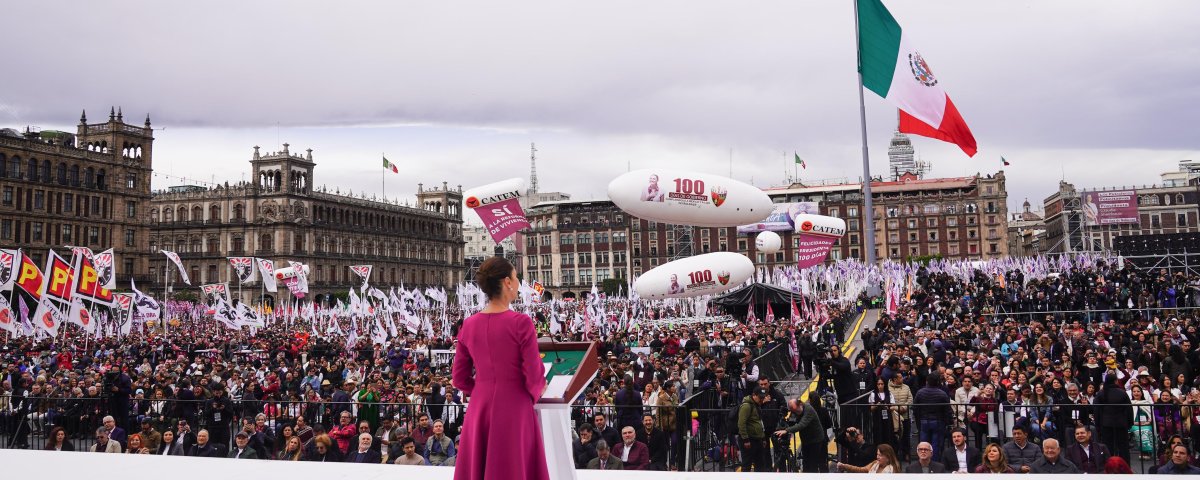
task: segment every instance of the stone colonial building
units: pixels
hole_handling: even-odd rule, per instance
[[[523,232],[523,240],[518,246],[522,256],[521,269],[525,281],[539,281],[554,298],[575,296],[589,292],[593,284],[600,285],[607,279],[627,279],[630,271],[630,245],[628,241],[631,217],[619,209],[610,201],[581,201],[563,200],[543,202],[528,209],[527,214],[531,227]]]
[[[226,258],[233,256],[250,256],[274,260],[277,264],[292,260],[310,265],[310,294],[319,295],[345,291],[361,282],[347,267],[360,264],[374,264],[371,283],[380,286],[452,286],[464,280],[461,186],[452,189],[444,181],[441,188],[418,187],[416,207],[313,188],[315,164],[311,148],[302,155],[291,152],[285,143],[282,151],[263,154],[256,145],[250,164],[252,182],[210,188],[185,186],[154,193],[148,213],[149,251],[170,250],[179,254],[194,285],[227,281],[236,292],[237,281]],[[154,255],[148,272],[161,289],[167,260],[162,254]],[[257,283],[242,290],[246,300],[259,294]],[[174,285],[180,282],[171,266]]]
[[[149,115],[142,126],[125,123],[122,112],[112,108],[106,122],[89,124],[84,112],[75,132],[0,129],[0,248],[20,248],[41,266],[50,247],[70,258],[66,245],[91,247],[95,252],[113,247],[120,289],[128,289],[130,279],[143,280],[148,267],[148,245],[149,227],[144,218],[149,209],[154,137]]]

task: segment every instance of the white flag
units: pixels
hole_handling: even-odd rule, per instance
[[[266,291],[274,293],[277,292],[276,278],[274,274],[274,261],[267,259],[257,258],[257,262],[260,274],[263,280],[263,284]]]
[[[179,257],[175,252],[171,252],[164,250],[160,250],[160,252],[167,256],[176,266],[182,279],[184,283],[190,286],[191,285],[190,280],[184,267]]]

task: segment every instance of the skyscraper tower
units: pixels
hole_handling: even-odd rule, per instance
[[[910,173],[919,174],[917,165],[914,156],[915,151],[910,139],[908,136],[896,130],[891,140],[888,151],[889,163],[889,173],[892,179],[895,180],[905,173],[912,172]]]

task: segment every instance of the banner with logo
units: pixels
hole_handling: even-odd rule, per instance
[[[15,333],[17,328],[15,315],[7,299],[2,295],[0,295],[0,330],[8,331],[11,334]]]
[[[74,297],[85,299],[108,306],[112,306],[114,298],[111,290],[103,286],[103,282],[100,277],[100,271],[92,264],[93,260],[99,261],[104,254],[95,255],[92,259],[82,256],[75,256],[75,274]]]
[[[240,303],[236,309],[237,324],[259,328],[266,327],[265,322],[259,313],[254,309],[244,303]]]
[[[14,284],[17,276],[19,264],[20,250],[12,250],[0,249],[0,291],[7,290]]]
[[[362,287],[366,287],[368,285],[369,279],[373,269],[373,265],[353,265],[348,267],[362,279]]]
[[[795,231],[795,217],[802,214],[819,214],[819,202],[796,202],[794,203],[786,203],[774,204],[773,211],[764,221],[753,224],[738,226],[736,231],[740,235],[744,235],[766,231],[783,232]]]
[[[42,271],[34,264],[33,260],[22,252],[18,251],[19,261],[18,273],[16,277],[15,284],[31,296],[36,300],[41,300],[44,277]]]
[[[204,296],[203,301],[204,305],[212,305],[219,300],[223,301],[227,303],[231,303],[228,285],[227,283],[219,283],[215,284],[201,285],[202,292]]]
[[[277,285],[274,273],[275,269],[273,260],[258,258],[256,259],[259,269],[259,275],[261,276],[265,291],[274,293],[277,292]]]
[[[136,321],[143,322],[153,322],[158,321],[161,317],[161,305],[152,297],[143,293],[137,289],[135,283],[131,282],[131,287],[134,293],[133,302],[133,314],[131,318]]]
[[[228,260],[241,285],[253,281],[255,277],[256,266],[253,257],[229,257]]]
[[[91,334],[94,330],[94,322],[90,311],[84,306],[81,298],[76,297],[70,305],[69,312],[66,320],[81,327],[86,332]]]
[[[519,199],[524,188],[524,180],[520,178],[514,178],[474,188],[464,192],[466,206],[478,214],[488,232],[496,243],[500,243],[506,238],[517,232],[530,226],[519,204]]]
[[[110,290],[116,289],[115,260],[114,252],[111,248],[94,256],[92,262],[97,274],[98,282],[103,288]]]
[[[64,259],[51,249],[48,253],[45,269],[46,278],[43,283],[42,296],[64,303],[70,303],[74,286],[73,269],[68,261]]]
[[[1103,191],[1089,191],[1083,192],[1083,201],[1082,208],[1087,226],[1097,226],[1121,224],[1136,224],[1140,223],[1136,190],[1129,189],[1125,190]]]
[[[181,261],[179,256],[174,252],[170,252],[165,250],[160,250],[163,254],[167,256],[176,266],[181,278],[185,284],[191,286],[190,280],[184,267]]]
[[[43,295],[38,303],[38,306],[32,318],[32,321],[35,327],[44,331],[52,337],[57,335],[59,327],[65,320],[65,314],[62,309],[53,301],[49,295]]]
[[[846,233],[846,224],[844,220],[835,217],[807,214],[801,214],[795,217],[796,226],[794,231],[797,235],[796,261],[799,269],[809,268],[824,262],[833,244]]]

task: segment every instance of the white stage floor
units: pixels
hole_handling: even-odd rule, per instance
[[[0,464],[6,465],[6,478],[55,478],[84,479],[100,475],[104,477],[143,476],[176,480],[202,480],[256,478],[273,478],[335,480],[392,480],[410,478],[424,480],[449,480],[453,478],[453,469],[448,467],[433,467],[273,461],[267,460],[243,460],[70,452],[55,452],[16,450],[0,450]],[[788,474],[605,471],[577,471],[579,480],[667,479],[672,480],[775,479],[796,479],[802,475],[793,473]],[[806,474],[804,478],[840,479],[845,480],[855,478],[857,474]],[[873,475],[872,478],[883,476],[912,479],[912,475]],[[1063,475],[1038,475],[1039,480]],[[947,479],[960,478],[949,475],[931,475]]]

